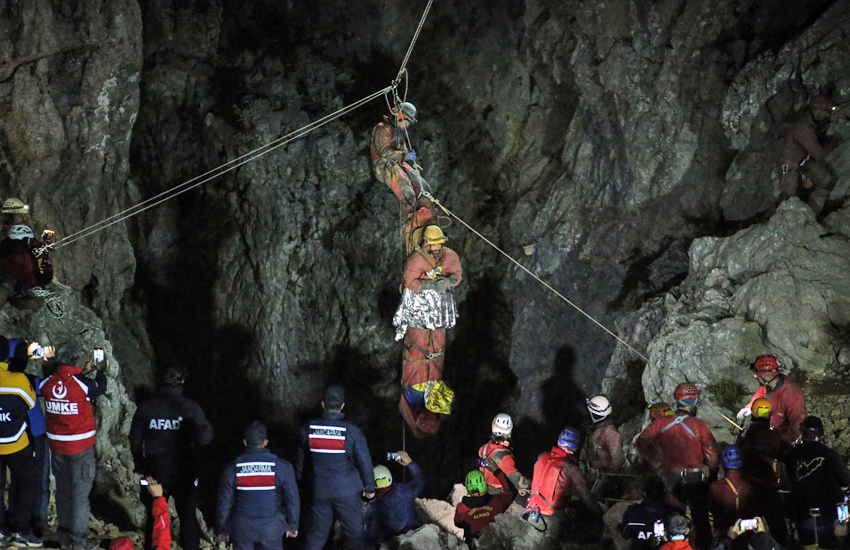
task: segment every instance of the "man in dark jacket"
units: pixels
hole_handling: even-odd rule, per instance
[[[180,524],[179,545],[186,550],[200,550],[200,528],[196,517],[197,499],[197,475],[193,449],[211,444],[213,437],[213,431],[203,412],[196,402],[181,395],[186,375],[179,369],[168,369],[158,395],[140,405],[133,418],[129,437],[135,464],[135,471],[143,476],[152,476],[162,484],[165,495],[174,497]],[[152,530],[152,518],[149,513],[145,532],[146,548],[150,548],[150,537]],[[149,508],[153,501],[146,491],[141,491],[141,500]]]
[[[375,483],[370,455],[365,438],[358,427],[344,419],[344,389],[337,385],[331,385],[324,389],[322,403],[323,415],[302,427],[295,463],[295,473],[303,488],[308,487],[313,499],[306,531],[305,550],[321,550],[330,533],[334,518],[339,519],[350,548],[362,548],[364,535],[364,521],[362,497],[370,499],[375,496]]]
[[[411,481],[404,483],[394,483],[391,473],[387,467],[381,465],[374,467],[374,475],[377,488],[375,498],[370,502],[366,512],[365,531],[368,550],[377,550],[386,539],[416,529],[422,525],[415,508],[415,501],[425,489],[426,481],[421,469],[405,451],[397,451],[398,462],[407,468],[412,477]]]
[[[824,431],[822,422],[818,417],[808,416],[800,425],[802,440],[786,457],[786,466],[791,485],[789,504],[790,517],[796,524],[800,545],[814,545],[816,540],[821,548],[836,549],[838,545],[833,529],[837,516],[836,504],[844,500],[842,488],[850,485],[850,470],[835,451],[831,450],[823,443]],[[812,509],[819,509],[819,516],[813,517]]]
[[[292,465],[288,461],[281,459],[266,449],[268,443],[266,426],[259,422],[253,422],[246,428],[243,443],[246,448],[245,452],[227,465],[222,475],[219,488],[217,523],[219,541],[226,542],[232,539],[235,550],[252,550],[257,547],[267,550],[283,550],[282,540],[284,535],[288,537],[297,537],[300,512],[299,496]]]
[[[656,534],[656,522],[660,522],[660,530],[663,530],[663,520],[670,514],[679,510],[669,505],[664,502],[665,489],[660,477],[650,477],[644,483],[644,499],[640,503],[631,505],[626,509],[621,522],[618,526],[618,530],[623,537],[631,540],[631,549],[636,550],[651,550],[659,547],[660,539]]]

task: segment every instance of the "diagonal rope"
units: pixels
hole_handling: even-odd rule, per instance
[[[562,294],[493,243],[455,214],[447,209],[441,202],[432,196],[428,196],[431,200],[447,213],[516,265],[583,315],[645,361],[649,363],[649,359],[629,344],[623,339],[598,321],[592,316]]]
[[[174,187],[101,221],[74,233],[58,241],[53,246],[57,249],[89,236],[147,210],[216,178],[306,135],[312,131],[350,112],[392,90],[392,85],[374,93],[317,120],[295,131],[255,149],[254,150]]]
[[[415,45],[417,41],[422,28],[428,15],[433,2],[433,0],[429,0],[427,4],[411,42],[396,77],[395,82],[397,83],[406,69],[406,66]]]

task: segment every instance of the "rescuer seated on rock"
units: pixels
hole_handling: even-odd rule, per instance
[[[172,367],[167,370],[161,382],[158,394],[139,405],[132,420],[129,437],[136,473],[144,476],[151,475],[161,482],[165,495],[173,497],[180,522],[179,545],[186,550],[200,550],[200,526],[197,519],[198,491],[198,474],[195,456],[197,449],[210,444],[213,439],[213,430],[204,413],[196,402],[182,395],[186,374],[182,369]],[[153,514],[149,512],[145,529],[146,547],[150,546],[153,528]],[[147,491],[141,490],[140,499],[147,509],[151,510],[153,504]]]
[[[41,539],[48,522],[48,506],[50,498],[49,480],[50,468],[50,455],[46,424],[42,407],[42,397],[39,388],[43,376],[42,368],[46,358],[53,356],[53,349],[49,346],[46,351],[36,342],[30,342],[21,338],[9,339],[10,347],[9,372],[25,373],[36,393],[36,404],[29,411],[29,433],[33,450],[33,485],[32,530],[36,538]],[[13,493],[20,489],[19,484],[13,484],[10,489],[10,501],[18,502]],[[31,359],[33,361],[35,369],[38,375],[25,372]]]
[[[482,530],[492,523],[498,515],[506,511],[513,501],[515,489],[510,481],[496,464],[488,461],[486,467],[495,477],[502,486],[502,492],[495,494],[487,493],[487,483],[481,471],[477,470],[470,471],[463,482],[469,495],[462,498],[456,509],[454,522],[457,527],[464,530],[464,540],[472,547],[477,547],[477,542]]]
[[[665,538],[669,541],[661,546],[661,550],[693,550],[687,538],[690,531],[690,522],[686,516],[679,512],[673,512],[665,518],[664,523]]]
[[[629,505],[617,529],[623,537],[630,540],[632,550],[652,550],[658,547],[661,542],[664,519],[671,513],[681,511],[664,502],[665,491],[663,483],[658,477],[653,476],[645,480],[643,490],[643,499],[640,503]]]
[[[401,535],[422,526],[422,522],[416,512],[416,499],[420,497],[426,486],[426,480],[420,468],[405,451],[397,451],[394,459],[408,470],[412,478],[410,482],[400,483],[394,482],[392,474],[385,465],[374,466],[374,474],[376,485],[376,496],[368,504],[365,515],[365,537],[367,550],[377,550],[391,537]]]
[[[155,479],[151,477],[144,478],[143,486],[146,481],[146,488],[153,501],[153,505],[152,514],[154,518],[154,522],[152,542],[152,550],[171,550],[171,529],[170,514],[167,500],[163,495],[163,488]],[[109,550],[136,550],[133,541],[128,537],[120,537],[112,540],[108,546]]]
[[[825,159],[827,153],[821,143],[825,138],[824,134],[835,106],[829,98],[823,95],[817,95],[809,101],[808,109],[797,118],[793,124],[782,136],[780,158],[782,173],[780,184],[780,200],[797,195],[801,188],[811,189],[808,202],[816,216],[820,214],[835,183],[831,167]]]
[[[33,252],[31,243],[34,239],[33,231],[26,225],[15,225],[10,230],[8,235],[7,244],[0,255],[0,305],[7,300],[19,309],[36,309],[44,303],[43,299],[33,295],[32,290],[49,284],[53,278],[53,268],[44,255],[39,262]]]
[[[565,518],[563,513],[574,497],[578,497],[586,510],[593,516],[602,518],[603,510],[592,496],[579,466],[579,460],[576,452],[580,449],[581,437],[579,431],[568,427],[563,430],[556,444],[551,450],[540,455],[535,463],[530,495],[524,516],[529,522],[537,523],[542,520],[546,526],[547,537],[557,541],[557,534]]]
[[[832,550],[838,548],[838,541],[833,530],[837,519],[837,503],[845,501],[843,487],[850,486],[850,471],[838,454],[824,444],[824,426],[819,417],[809,416],[800,424],[801,440],[786,457],[786,466],[791,485],[791,490],[789,500],[789,516],[796,525],[799,543],[804,547],[813,546],[817,543],[819,547]]]
[[[404,335],[408,326],[413,328],[435,330],[453,328],[457,314],[455,301],[451,289],[462,281],[462,267],[457,253],[442,244],[448,239],[438,226],[428,226],[423,233],[423,246],[418,248],[408,257],[403,278],[404,290],[401,303],[392,322],[397,328],[396,340],[400,340]]]
[[[55,497],[58,521],[57,537],[63,550],[89,550],[98,546],[99,541],[88,538],[90,506],[89,497],[95,476],[96,462],[94,447],[96,436],[96,425],[91,404],[107,390],[107,379],[104,372],[107,367],[106,361],[95,362],[76,345],[66,344],[55,347],[55,357],[48,359],[48,368],[55,367],[56,371],[41,383],[40,390],[45,402],[47,435],[50,445],[52,471],[56,481]],[[96,372],[94,381],[86,376],[92,371]]]
[[[786,375],[782,374],[783,367],[775,355],[762,355],[757,357],[751,369],[760,386],[748,404],[738,412],[737,417],[739,421],[751,414],[753,404],[757,398],[766,398],[771,402],[770,426],[780,434],[785,441],[793,444],[799,435],[800,423],[808,415],[805,396],[801,389]]]
[[[267,428],[256,420],[245,428],[243,443],[246,451],[225,467],[219,486],[217,522],[218,541],[226,543],[232,541],[235,550],[283,550],[283,537],[292,538],[297,536],[300,514],[299,494],[292,464],[268,451]]]
[[[362,548],[364,536],[363,498],[370,499],[375,497],[375,481],[372,463],[365,437],[356,425],[346,419],[342,411],[345,405],[345,391],[340,385],[329,385],[324,389],[321,403],[323,414],[302,427],[294,465],[296,476],[311,502],[311,507],[306,524],[304,550],[322,550],[329,536],[335,519],[339,520],[349,548]]]
[[[651,423],[636,440],[635,447],[639,454],[659,476],[664,483],[669,502],[683,509],[687,503],[690,508],[696,531],[697,548],[707,549],[713,536],[708,511],[708,488],[706,466],[709,474],[717,471],[718,459],[715,438],[706,424],[696,417],[701,391],[692,383],[682,383],[677,386],[674,393],[676,411],[674,416],[665,416]]]
[[[512,418],[508,414],[500,413],[493,420],[491,424],[491,436],[489,441],[481,446],[478,453],[479,457],[496,464],[499,468],[512,483],[515,488],[515,501],[519,507],[516,511],[521,514],[527,500],[531,483],[528,479],[517,470],[513,453],[510,443],[513,426]],[[503,488],[501,483],[491,472],[488,468],[481,466],[480,470],[485,477],[489,493],[497,493],[502,492]]]

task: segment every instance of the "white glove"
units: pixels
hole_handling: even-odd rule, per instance
[[[751,408],[749,407],[744,407],[737,413],[736,417],[739,422],[743,422],[744,418],[751,415]]]

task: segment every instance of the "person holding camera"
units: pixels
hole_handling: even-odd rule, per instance
[[[392,474],[386,466],[380,465],[374,467],[374,474],[376,485],[376,497],[368,503],[365,518],[365,529],[366,549],[371,550],[378,550],[381,544],[390,537],[400,535],[420,527],[422,523],[416,512],[415,501],[425,489],[426,481],[421,469],[404,450],[396,453],[388,453],[388,458],[398,462],[410,472],[412,480],[405,483],[394,483]]]
[[[213,441],[213,429],[200,407],[196,402],[182,395],[185,373],[180,368],[170,368],[165,374],[158,394],[138,406],[132,421],[129,437],[136,472],[142,475],[152,475],[161,482],[166,496],[173,496],[180,523],[179,545],[186,550],[200,550],[200,527],[197,517],[197,469],[195,462],[194,449],[208,445]],[[145,531],[146,547],[150,549],[153,517],[149,513]],[[153,505],[146,491],[142,491],[140,497],[148,509]]]
[[[268,451],[267,426],[255,420],[245,428],[243,443],[246,448],[244,453],[228,464],[223,472],[219,486],[217,524],[219,542],[228,542],[232,540],[235,550],[252,550],[256,547],[265,550],[283,550],[282,537],[293,538],[297,536],[300,513],[299,494],[292,465]]]
[[[785,462],[791,486],[790,496],[788,500],[790,517],[795,523],[800,544],[804,546],[817,544],[821,548],[833,550],[839,547],[834,528],[838,517],[836,504],[845,500],[842,487],[850,486],[850,470],[838,454],[824,444],[824,427],[819,417],[809,416],[800,424],[801,440],[788,455]]]
[[[107,365],[105,360],[96,362],[85,358],[82,350],[70,344],[56,346],[55,357],[48,357],[48,368],[56,367],[56,371],[41,383],[40,390],[45,402],[47,435],[50,445],[52,470],[56,480],[56,492],[55,496],[58,520],[57,536],[62,550],[90,550],[98,546],[98,541],[88,538],[90,509],[89,496],[94,482],[96,467],[94,447],[96,432],[96,425],[92,408],[92,402],[107,391],[107,380],[105,372]],[[93,380],[85,375],[93,371],[96,375]]]

